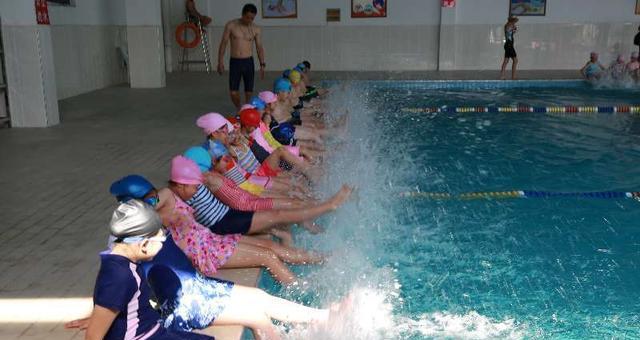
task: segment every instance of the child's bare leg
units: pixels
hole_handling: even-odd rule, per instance
[[[279,239],[280,239],[280,244],[286,247],[292,247],[293,245],[293,237],[289,229],[291,228],[284,226],[286,227],[282,227],[276,228],[271,229],[271,234]]]
[[[303,208],[312,204],[317,204],[320,202],[314,201],[308,201],[296,199],[288,198],[273,198],[273,210],[290,209],[296,209]]]
[[[300,155],[304,157],[309,163],[316,164],[322,163],[322,159],[323,153],[319,151],[314,150],[304,147],[300,146]]]
[[[307,162],[298,158],[285,149],[283,148],[278,148],[265,160],[273,169],[277,169],[282,161],[286,162],[294,167],[297,171],[304,172],[312,166]]]
[[[275,280],[284,284],[290,284],[296,281],[296,277],[274,252],[266,248],[253,245],[250,241],[246,242],[245,237],[242,237],[239,242],[234,253],[222,267],[223,268],[243,268],[264,267],[268,270]]]
[[[249,232],[251,234],[262,233],[276,225],[282,224],[295,223],[302,221],[312,220],[325,213],[336,209],[346,201],[351,194],[352,189],[347,186],[343,186],[339,192],[330,199],[318,205],[306,208],[293,210],[261,211],[255,213],[252,222]]]
[[[287,323],[300,323],[323,322],[328,320],[330,313],[329,309],[318,309],[309,307],[267,294],[267,293],[257,288],[253,288],[237,285],[235,285],[232,290],[228,305],[213,323],[213,325],[236,324],[239,322],[229,323],[230,319],[237,319],[236,315],[241,317],[242,315],[255,313],[266,316],[267,318],[276,320]],[[247,313],[250,310],[254,311]]]
[[[303,148],[314,151],[323,153],[327,150],[321,145],[319,145],[311,141],[307,141],[299,140],[298,141],[297,145]]]
[[[253,237],[243,237],[243,242],[259,247],[264,247],[275,253],[279,259],[285,262],[293,264],[310,264],[321,263],[325,259],[321,256],[301,249],[283,246],[271,240]]]
[[[294,186],[289,184],[275,181],[272,181],[272,185],[269,189],[270,192],[281,195],[285,197],[294,197],[299,198],[304,197],[308,197],[309,192],[303,192]]]
[[[504,58],[503,61],[501,68],[501,79],[505,80],[505,70],[509,60],[508,58]]]
[[[314,142],[320,145],[324,145],[324,141],[321,139],[320,135],[313,131],[313,130],[306,128],[302,126],[297,126],[295,132],[294,136],[296,139],[303,140],[309,140]]]

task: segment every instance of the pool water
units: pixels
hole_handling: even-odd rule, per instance
[[[640,103],[637,90],[597,89],[580,85],[575,86],[515,88],[434,88],[433,84],[414,82],[358,82],[338,85],[331,102],[332,112],[349,113],[349,123],[342,142],[334,140],[327,181],[321,185],[329,194],[345,181],[359,187],[353,200],[335,214],[322,220],[328,231],[318,237],[297,232],[298,245],[334,254],[323,267],[296,267],[305,283],[295,288],[280,288],[263,274],[262,285],[272,293],[319,307],[355,291],[356,301],[344,325],[332,325],[329,331],[291,329],[290,338],[340,339],[509,338],[640,338],[640,231],[640,202],[633,199],[526,198],[459,200],[436,200],[418,197],[401,197],[400,192],[445,192],[455,194],[478,191],[536,190],[571,192],[604,191],[640,191],[640,117],[628,114],[609,114],[558,116],[530,113],[474,113],[456,114],[412,113],[401,109],[408,107],[507,105],[516,103],[526,105],[627,105]]]

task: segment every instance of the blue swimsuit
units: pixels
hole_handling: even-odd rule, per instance
[[[227,306],[234,283],[227,281],[206,277],[195,270],[187,257],[175,244],[171,237],[168,237],[161,250],[152,261],[142,263],[143,269],[149,283],[160,306],[161,315],[164,319],[164,325],[167,329],[183,331],[190,331],[194,329],[203,329],[209,327],[213,321]]]

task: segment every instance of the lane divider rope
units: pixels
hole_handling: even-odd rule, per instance
[[[446,200],[450,199],[465,200],[490,199],[534,198],[573,198],[596,199],[610,199],[633,198],[640,201],[640,192],[627,192],[611,191],[589,192],[563,192],[541,191],[519,190],[514,190],[510,191],[500,191],[470,192],[457,194],[453,194],[445,192],[432,192],[410,191],[400,193],[400,197],[415,198],[424,198],[436,200]]]
[[[420,108],[404,108],[403,111],[408,112],[441,113],[553,113],[623,113],[640,114],[640,106],[550,106],[546,107],[526,106],[478,106],[474,107],[442,107]]]

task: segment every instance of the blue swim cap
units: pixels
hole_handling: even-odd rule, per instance
[[[132,199],[141,199],[153,189],[154,189],[153,185],[143,177],[139,175],[128,175],[112,183],[110,187],[110,193],[115,196],[118,201],[123,202]]]
[[[303,71],[306,69],[306,65],[304,63],[300,63],[296,65],[296,68],[298,68]]]
[[[278,125],[271,130],[273,137],[280,143],[284,145],[291,145],[295,132],[295,127],[291,123],[285,122]]]
[[[210,170],[212,165],[212,161],[211,156],[207,150],[201,146],[194,146],[186,150],[183,155],[197,164],[201,172],[206,172]]]
[[[248,103],[249,104],[253,106],[258,110],[261,111],[265,109],[266,107],[266,103],[261,99],[257,96],[253,96]]]
[[[228,154],[228,150],[222,142],[215,140],[210,140],[209,143],[209,152],[212,158],[215,159],[219,159],[219,158]]]
[[[287,69],[283,71],[282,76],[284,78],[289,78],[289,77],[291,70],[292,69]]]
[[[282,78],[278,78],[274,83],[274,85],[273,92],[277,94],[281,92],[291,92],[291,87],[292,87],[291,83],[289,79]]]

